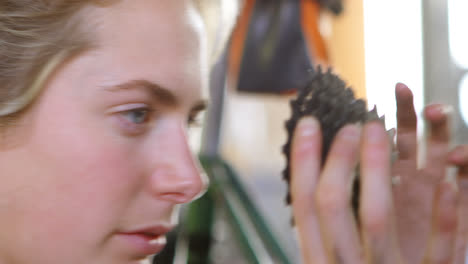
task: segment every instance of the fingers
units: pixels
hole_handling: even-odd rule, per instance
[[[400,263],[401,259],[397,245],[396,231],[394,221],[392,195],[390,175],[390,145],[383,125],[377,122],[371,122],[364,127],[361,154],[361,175],[362,177],[360,215],[363,238],[367,263]]]
[[[447,157],[449,162],[453,165],[458,166],[459,172],[460,175],[464,178],[468,178],[468,145],[462,145],[457,147],[449,153],[448,157]]]
[[[451,112],[450,107],[439,104],[434,104],[425,108],[424,114],[429,126],[429,135],[427,145],[427,157],[426,166],[427,170],[434,179],[435,180],[440,180],[445,174],[447,157],[450,138],[449,117],[449,113]]]
[[[425,261],[424,263],[437,264],[453,263],[455,250],[455,243],[457,235],[457,227],[458,191],[455,184],[447,181],[442,181],[438,187],[435,199],[433,214],[432,231],[431,238]]]
[[[298,232],[304,263],[363,263],[363,256],[358,232],[350,205],[352,174],[357,163],[360,138],[360,127],[356,125],[345,126],[337,135],[331,148],[322,172],[321,171],[321,135],[318,123],[315,119],[308,118],[300,121],[293,139],[292,157],[291,164],[292,179],[291,183],[293,212]]]
[[[431,134],[430,135],[431,140],[444,142],[448,142],[449,138],[448,115],[453,111],[452,107],[440,104],[433,104],[426,107],[424,113],[426,118],[430,123],[431,128],[430,129]]]
[[[464,264],[467,257],[468,251],[468,220],[467,222],[468,216],[468,176],[466,173],[463,178],[459,178],[459,197],[458,220],[458,226],[456,242],[455,257],[455,262],[453,263],[460,264]]]
[[[328,250],[337,263],[362,263],[364,262],[359,236],[351,206],[351,194],[353,177],[353,173],[357,164],[360,139],[360,125],[347,125],[337,135],[332,145],[317,188],[316,195],[317,208],[319,212],[319,217]]]
[[[455,262],[453,263],[460,264],[465,263],[466,255],[468,251],[468,182],[468,145],[462,145],[457,147],[452,151],[448,154],[448,162],[453,165],[457,166],[458,170],[459,201],[458,224],[457,239],[456,243],[455,258]]]
[[[397,147],[399,154],[399,158],[403,160],[413,160],[416,164],[417,154],[417,119],[413,103],[413,95],[410,89],[405,85],[399,82],[396,86],[395,90],[397,106],[397,122],[398,126],[397,135]]]
[[[293,213],[298,233],[302,255],[303,263],[308,264],[314,263],[321,264],[328,263],[327,259],[327,255],[320,231],[320,226],[313,199],[320,172],[321,142],[321,135],[319,123],[315,118],[307,117],[300,121],[293,137],[291,157],[291,188]]]

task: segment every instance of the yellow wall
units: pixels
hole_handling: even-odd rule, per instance
[[[366,94],[365,85],[365,68],[364,45],[364,27],[363,0],[344,0],[345,10],[340,16],[331,18],[331,29],[330,36],[326,37],[330,60],[333,67],[340,75],[355,91],[357,97],[365,98]]]

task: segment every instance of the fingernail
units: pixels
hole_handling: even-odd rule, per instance
[[[407,89],[407,86],[404,84],[399,82],[399,83],[396,84],[396,89],[399,91],[406,89]]]
[[[383,127],[383,125],[377,122],[373,122],[369,124],[368,124],[365,131],[365,136],[370,143],[376,143],[380,142],[386,138],[387,136]]]
[[[340,132],[340,136],[345,139],[350,140],[355,140],[360,138],[361,127],[360,123],[355,123],[357,124],[350,124],[343,127]]]
[[[313,117],[303,117],[299,122],[298,127],[299,131],[299,135],[302,137],[309,137],[313,135],[317,134],[320,128],[320,125],[317,119]]]
[[[457,176],[457,172],[455,167],[449,167],[446,169],[446,173],[444,178],[444,182],[445,182],[451,186],[452,190],[457,191],[458,191],[458,186],[457,181],[458,183]]]
[[[392,177],[391,178],[391,182],[393,186],[400,185],[402,180],[401,181],[401,177],[400,175],[396,175]]]
[[[437,110],[441,113],[445,115],[449,115],[453,113],[454,111],[454,110],[453,106],[449,105],[439,105],[438,107],[437,105]]]

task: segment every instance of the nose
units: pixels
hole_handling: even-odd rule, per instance
[[[201,168],[198,161],[192,153],[189,146],[185,128],[182,124],[175,129],[171,130],[164,139],[158,139],[165,141],[162,146],[163,151],[164,149],[163,157],[157,161],[151,174],[150,186],[152,195],[157,197],[158,199],[165,200],[172,203],[179,204],[188,203],[204,194],[208,186],[209,182],[208,178]]]

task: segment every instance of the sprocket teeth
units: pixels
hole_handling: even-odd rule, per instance
[[[323,72],[322,67],[318,66],[315,71],[311,71],[311,77],[307,85],[298,91],[297,97],[290,102],[292,117],[284,123],[287,131],[287,141],[282,150],[287,160],[287,165],[283,172],[283,177],[288,185],[288,192],[286,196],[286,201],[289,205],[291,201],[290,182],[291,177],[290,172],[290,161],[291,145],[293,134],[299,120],[305,116],[314,116],[320,123],[323,137],[322,150],[322,164],[326,160],[332,141],[339,129],[347,124],[358,123],[362,123],[379,120],[385,123],[385,116],[379,117],[376,106],[368,112],[365,100],[360,99],[356,99],[354,93],[339,76],[333,73],[331,67]],[[353,204],[357,205],[357,193],[359,189],[358,176],[355,181]],[[389,135],[390,139],[394,137]]]

